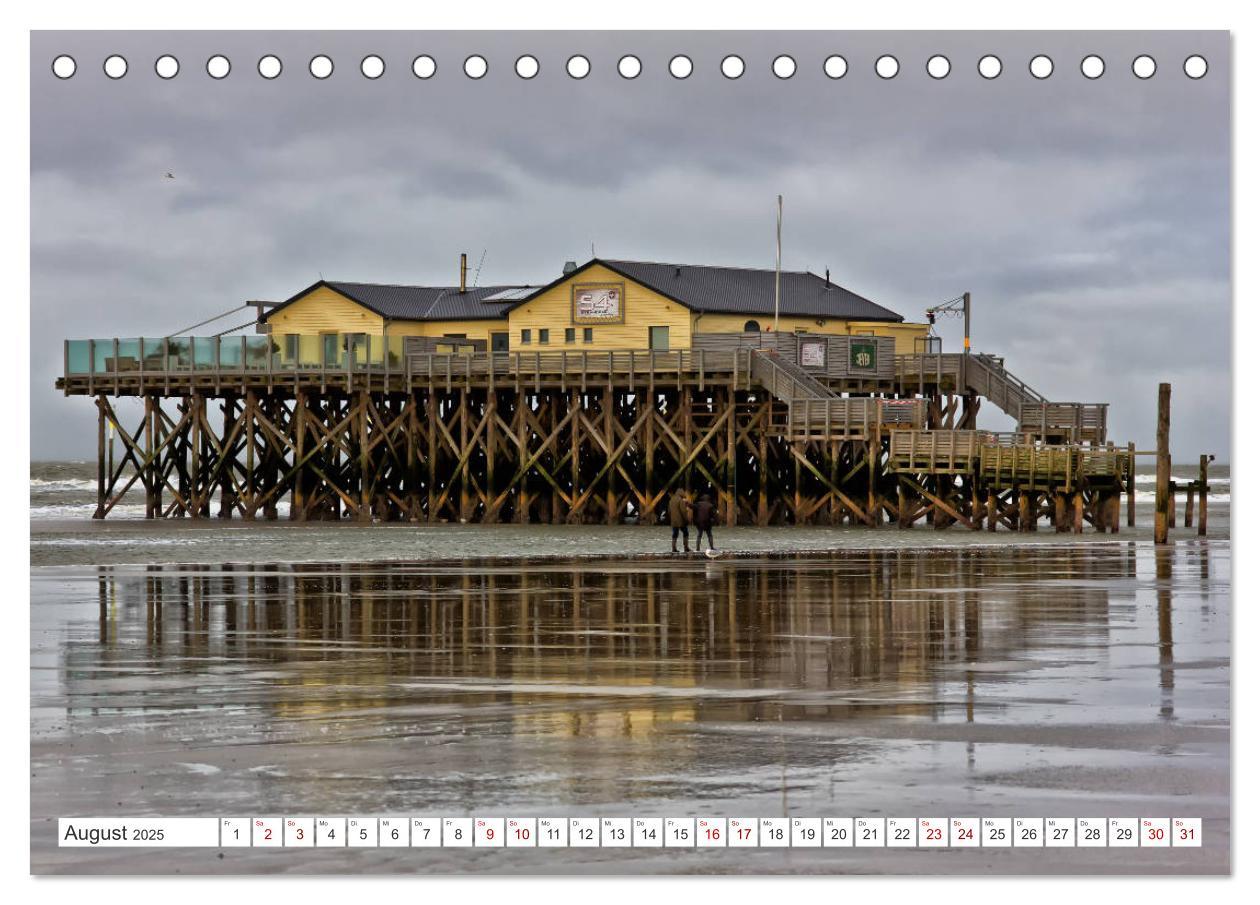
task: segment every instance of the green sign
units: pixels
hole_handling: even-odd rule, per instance
[[[877,359],[877,346],[875,342],[861,341],[863,342],[851,341],[850,346],[850,368],[858,370],[875,370]]]

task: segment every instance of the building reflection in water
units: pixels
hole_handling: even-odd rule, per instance
[[[1090,549],[1014,547],[999,551],[879,551],[817,559],[500,563],[150,567],[147,571],[101,568],[99,636],[66,649],[66,678],[177,674],[205,677],[200,708],[249,703],[282,718],[361,717],[418,700],[459,715],[489,705],[507,706],[514,733],[633,734],[672,722],[841,719],[895,716],[974,721],[985,702],[977,696],[977,669],[1045,645],[1105,644],[1109,628],[1109,581],[1136,577],[1136,554],[1132,545]],[[1171,589],[1159,581],[1159,647],[1170,713],[1172,685]],[[106,695],[86,694],[74,700],[110,707]]]

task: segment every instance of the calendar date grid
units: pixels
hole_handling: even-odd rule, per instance
[[[804,848],[1127,848],[1202,847],[1202,818],[1178,817],[672,817],[648,816],[536,817],[305,816],[301,817],[59,818],[58,833],[61,847],[191,847],[275,849],[316,848],[624,848],[631,849]]]

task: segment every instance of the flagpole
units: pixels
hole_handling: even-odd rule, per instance
[[[782,238],[782,195],[777,195],[777,204],[776,245],[776,260],[773,331],[777,332],[779,327],[780,285]]]

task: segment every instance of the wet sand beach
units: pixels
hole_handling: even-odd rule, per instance
[[[661,538],[646,528],[539,534],[537,557],[468,559],[513,548],[515,529],[273,527],[159,526],[62,529],[32,521],[32,869],[38,873],[504,872],[527,873],[1219,873],[1229,871],[1230,547],[1218,528],[1207,541],[1183,532],[1172,550],[1155,552],[1145,531],[1085,536],[805,530],[761,536],[831,552],[781,553],[727,530],[717,538],[743,555],[719,560],[645,555]],[[645,850],[58,850],[53,833],[57,815],[253,815],[1202,816],[1206,843],[1202,849],[932,850],[867,849]],[[171,538],[184,565],[142,565]],[[639,556],[600,556],[615,541]],[[417,542],[426,561],[394,556]],[[92,542],[39,545],[61,536]]]

